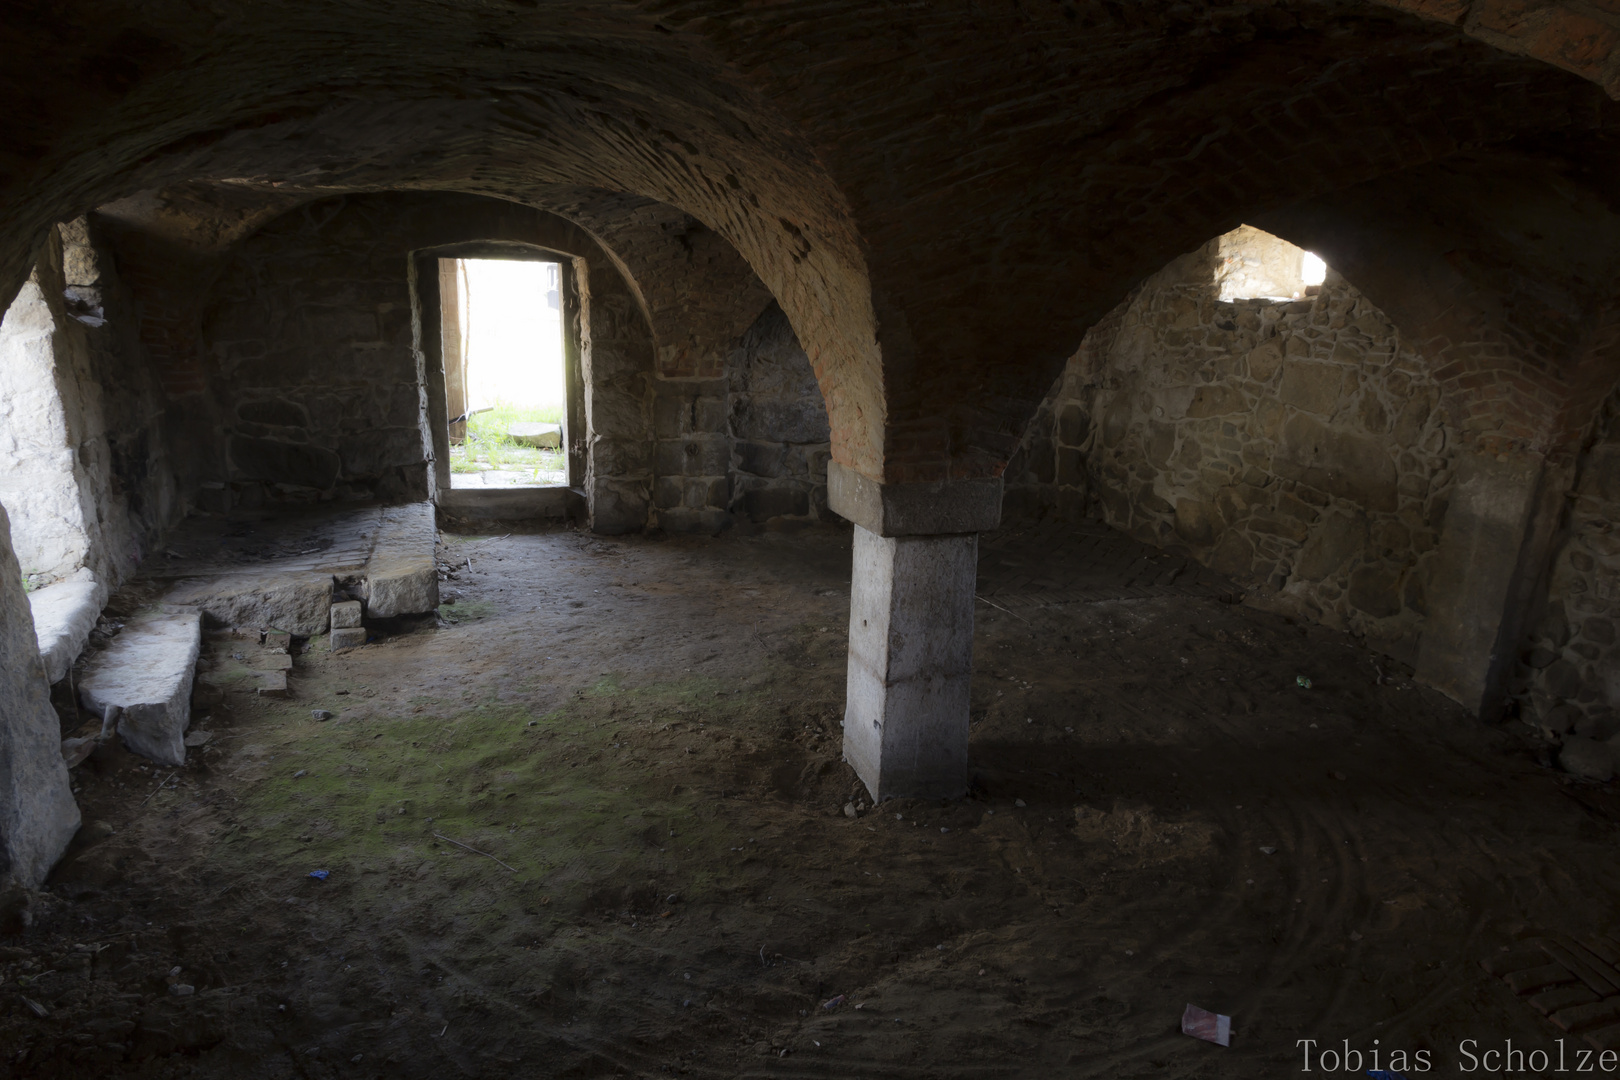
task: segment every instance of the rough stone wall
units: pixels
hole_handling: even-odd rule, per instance
[[[1350,188],[1381,181],[1380,209],[1401,201],[1428,224],[1426,268],[1522,276],[1517,327],[1577,326],[1591,299],[1522,260],[1470,247],[1468,236],[1512,237],[1509,250],[1539,237],[1562,254],[1592,244],[1584,225],[1601,215],[1570,196],[1562,235],[1508,217],[1520,200],[1495,181],[1527,172],[1561,197],[1575,184],[1606,198],[1618,112],[1593,85],[1470,40],[1469,4],[1410,4],[1463,22],[1460,29],[1346,4],[1135,8],[1007,5],[991,9],[901,5],[866,11],[861,34],[848,33],[849,5],[576,4],[565,18],[505,10],[493,49],[486,20],[465,6],[412,2],[375,9],[352,5],[322,33],[258,8],[222,24],[168,2],[142,9],[141,27],[163,46],[140,51],[141,77],[111,84],[79,76],[130,58],[120,19],[96,9],[50,4],[8,21],[12,77],[34,105],[5,118],[0,296],[10,299],[46,224],[134,188],[205,176],[284,186],[477,190],[519,200],[553,183],[643,192],[708,222],[744,255],[784,305],[824,378],[840,460],[884,481],[997,475],[1082,329],[1130,282],[1226,221],[1317,200],[1340,206]],[[1551,7],[1516,21],[1540,54],[1583,57],[1578,70],[1608,80],[1610,44],[1545,18]],[[331,64],[343,65],[343,108],[289,108]],[[810,66],[780,63],[790,52],[817,57]],[[1508,399],[1513,369],[1494,371]],[[1501,312],[1488,289],[1478,310]]]
[[[7,310],[0,325],[0,500],[13,518],[12,547],[30,586],[46,585],[65,578],[87,563],[89,555],[86,516],[57,378],[56,343],[59,327],[36,270]]]
[[[1366,636],[1379,647],[1404,660],[1414,659],[1451,481],[1450,455],[1455,436],[1426,365],[1381,312],[1332,271],[1316,296],[1296,301],[1219,300],[1225,262],[1219,238],[1156,274],[1090,334],[1043,407],[1044,423],[1027,436],[1013,484],[1012,507],[1073,514],[1088,489],[1097,513],[1111,524],[1159,546],[1180,545],[1217,569],[1266,588],[1307,617]]]
[[[225,422],[217,433],[219,476],[231,504],[314,499],[418,499],[428,497],[432,442],[414,334],[408,264],[412,250],[472,241],[520,242],[573,256],[585,321],[573,329],[580,336],[588,431],[570,435],[585,442],[586,475],[578,478],[591,500],[592,526],[607,533],[638,529],[645,525],[650,498],[650,387],[654,350],[641,303],[596,241],[562,219],[515,204],[466,195],[397,195],[348,196],[309,203],[274,220],[244,240],[221,271],[202,322],[211,365],[210,391]]]
[[[728,428],[728,380],[721,378],[659,379],[655,388],[653,521],[661,528],[675,532],[717,532],[730,524],[732,440]]]
[[[136,339],[130,305],[119,284],[109,251],[99,244],[85,218],[54,229],[31,278],[6,313],[0,333],[0,497],[12,515],[14,553],[33,586],[91,574],[104,590],[117,585],[130,573],[161,532],[184,512],[163,436],[164,406],[159,388]]]
[[[598,533],[613,534],[640,531],[647,525],[652,501],[653,475],[652,421],[653,391],[653,342],[643,313],[616,270],[609,265],[591,265],[586,276],[586,318],[581,333],[581,369],[588,439],[585,483],[591,528]]]
[[[1539,615],[1524,641],[1512,689],[1521,704],[1521,716],[1562,736],[1570,732],[1607,738],[1620,732],[1615,710],[1620,704],[1620,547],[1620,493],[1620,392],[1605,400],[1567,502],[1566,518],[1554,551]]]
[[[163,438],[164,407],[157,381],[140,347],[133,310],[107,251],[90,223],[80,219],[51,231],[30,279],[5,317],[7,343],[0,349],[0,515],[0,883],[38,887],[76,832],[80,820],[60,750],[61,734],[23,584],[24,569],[37,569],[33,584],[92,577],[101,602],[184,511]],[[19,470],[13,456],[19,439],[35,440],[44,450],[44,471]],[[16,396],[14,363],[31,359],[33,380],[27,395]],[[14,536],[6,509],[15,506],[30,521]],[[37,566],[22,566],[13,552],[13,543]]]
[[[723,378],[659,379],[655,409],[655,521],[662,529],[679,532],[716,532],[731,525],[766,526],[817,522],[826,518],[826,465],[831,453],[826,408],[812,366],[780,307],[773,302],[724,352]]]
[[[593,530],[616,534],[652,525],[672,531],[714,532],[735,522],[819,521],[825,506],[825,464],[830,442],[825,406],[811,364],[786,318],[740,259],[712,231],[639,201],[625,209],[626,221],[595,215],[592,232],[628,248],[599,248],[574,264],[585,315],[578,332],[586,424],[583,477]],[[218,435],[220,476],[208,478],[231,505],[276,500],[424,498],[429,445],[424,443],[405,268],[406,253],[434,242],[517,238],[484,219],[493,205],[508,215],[548,216],[517,206],[461,196],[354,196],[308,204],[282,216],[245,240],[220,273],[202,320],[215,407],[227,418]],[[437,207],[430,237],[423,233],[420,207]],[[655,277],[643,283],[622,276],[632,265]],[[693,282],[717,287],[698,303]]]
[[[170,435],[175,419],[172,407],[165,399],[157,372],[143,348],[137,324],[136,308],[120,276],[116,250],[102,237],[94,216],[61,226],[65,345],[60,373],[82,488],[95,512],[88,529],[91,540],[91,570],[111,588],[124,581],[188,509],[180,465]]]
[[[253,506],[266,501],[299,501],[319,498],[405,500],[426,499],[428,448],[422,422],[422,397],[412,347],[411,301],[403,252],[383,235],[361,199],[301,207],[248,239],[220,276],[204,315],[203,331],[214,367],[210,384],[224,419],[220,438],[223,474],[209,480],[231,485],[231,504]]]
[[[733,439],[731,511],[753,524],[827,520],[826,476],[831,450],[828,418],[819,387],[809,361],[780,306],[772,303],[736,344],[730,359],[730,431]]]

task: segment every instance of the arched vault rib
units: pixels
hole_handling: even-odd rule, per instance
[[[39,84],[66,95],[51,106],[58,116],[94,99],[100,111],[80,114],[52,132],[26,121],[40,153],[6,163],[21,195],[0,224],[0,283],[14,290],[44,224],[122,195],[187,179],[242,180],[329,195],[349,190],[450,189],[523,201],[532,188],[562,185],[628,192],[676,206],[726,236],[779,298],[814,359],[844,457],[874,471],[881,454],[881,386],[863,256],[837,189],[801,138],[757,95],[709,56],[702,38],[656,30],[651,19],[621,4],[540,13],[485,12],[476,17],[434,5],[387,13],[364,9],[336,18],[319,18],[326,5],[310,4],[213,28],[159,8],[139,12],[153,44],[131,70],[126,92],[111,96],[49,76]],[[95,27],[37,22],[21,29],[53,44],[84,34],[74,51],[87,63],[131,45]]]
[[[5,76],[20,105],[4,123],[0,285],[13,287],[44,224],[112,197],[186,178],[241,179],[328,194],[357,189],[451,189],[528,202],[527,192],[558,185],[628,192],[677,207],[727,238],[779,299],[811,356],[828,403],[836,460],[879,480],[935,480],[996,475],[1050,380],[1083,332],[1131,284],[1172,256],[1232,224],[1461,154],[1489,173],[1487,149],[1532,136],[1577,148],[1614,131],[1614,112],[1596,87],[1538,61],[1505,54],[1443,24],[1348,0],[1118,9],[1099,2],[1028,9],[1010,4],[863,7],[860,36],[849,33],[849,9],[794,1],[746,9],[714,2],[446,7],[405,2],[384,10],[313,1],[207,21],[182,4],[103,4],[95,17],[47,11],[7,16],[19,58]]]

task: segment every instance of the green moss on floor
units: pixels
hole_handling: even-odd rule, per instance
[[[498,612],[497,606],[489,602],[464,600],[455,602],[441,604],[438,609],[439,615],[451,623],[485,618]]]
[[[588,911],[624,909],[635,917],[658,919],[672,890],[687,900],[737,884],[715,855],[737,844],[733,828],[712,813],[698,813],[692,792],[671,781],[667,766],[698,731],[698,721],[683,714],[701,702],[707,732],[725,728],[728,716],[756,707],[760,695],[719,694],[715,680],[699,679],[629,691],[608,675],[567,707],[542,715],[511,708],[478,708],[449,718],[316,722],[292,714],[240,754],[252,762],[229,829],[208,854],[214,873],[224,880],[252,880],[271,900],[284,891],[295,901],[328,896],[384,925],[392,912],[429,910],[474,941],[495,933],[503,940],[544,941],[561,921]],[[325,883],[306,877],[313,869],[331,872]]]

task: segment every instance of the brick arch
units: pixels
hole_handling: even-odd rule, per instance
[[[1611,97],[1620,98],[1620,9],[1611,4],[1598,3],[1575,6],[1565,3],[1527,4],[1513,0],[1374,0],[1389,7],[1451,26],[1504,51],[1534,58],[1601,85]]]
[[[1276,209],[1389,176],[1552,124],[1571,124],[1575,100],[1597,96],[1555,72],[1497,71],[1497,59],[1459,57],[1451,71],[1415,76],[1402,64],[1367,63],[1364,78],[1390,87],[1387,93],[1360,96],[1334,84],[1321,85],[1280,104],[1258,75],[1244,88],[1244,111],[1229,124],[1189,95],[1141,118],[1087,155],[1076,150],[1067,169],[1049,159],[1045,166],[1058,178],[1039,182],[1032,215],[1044,225],[979,246],[994,273],[980,277],[988,302],[1003,313],[994,333],[959,316],[926,318],[929,301],[910,286],[891,301],[907,315],[919,370],[905,397],[896,392],[890,355],[891,454],[922,477],[945,464],[931,446],[950,446],[950,468],[966,473],[995,468],[1021,430],[1021,422],[1087,327],[1138,279],[1212,235]],[[946,272],[873,258],[874,287],[880,297],[895,279],[938,285]],[[1504,78],[1527,78],[1541,85],[1505,93],[1484,84]],[[1483,157],[1474,162],[1474,183],[1487,183],[1497,162]],[[937,362],[970,351],[1000,363]],[[1187,131],[1205,132],[1194,143],[1198,160],[1186,161]],[[1310,142],[1285,155],[1268,150],[1292,139]],[[1406,115],[1403,105],[1424,101],[1426,115]],[[1612,126],[1616,110],[1601,107],[1593,112]],[[934,267],[956,265],[935,255]],[[923,371],[922,356],[937,358]]]
[[[38,100],[60,90],[55,116],[83,120],[115,100],[119,117],[93,134],[82,121],[73,136],[30,126],[30,138],[51,142],[52,154],[0,154],[0,176],[25,192],[0,222],[0,292],[9,292],[44,224],[136,190],[159,189],[187,180],[227,180],[327,194],[359,190],[454,190],[528,203],[556,186],[619,192],[671,205],[708,226],[740,252],[788,313],[812,357],[840,433],[840,453],[852,460],[876,461],[882,410],[878,354],[862,246],[840,192],[800,133],[693,34],[677,40],[632,5],[585,7],[570,15],[517,13],[498,19],[502,49],[490,48],[491,20],[424,3],[406,20],[358,8],[339,36],[396,47],[335,51],[328,21],[250,20],[223,32],[243,48],[231,49],[182,17],[148,19],[139,77],[123,93],[43,75]],[[65,61],[93,65],[131,47],[111,30],[85,20],[69,34],[43,20],[16,26],[19,51],[34,42],[62,64],[63,37],[78,38]],[[251,72],[224,54],[259,56]]]
[[[290,190],[451,189],[522,201],[556,184],[627,193],[676,207],[730,242],[781,303],[810,355],[829,407],[836,460],[880,480],[932,480],[997,474],[1062,360],[1115,296],[1180,251],[1264,212],[1532,133],[1573,142],[1615,122],[1598,89],[1527,55],[1512,55],[1446,23],[1368,4],[1287,2],[1267,7],[1077,4],[861,7],[859,36],[849,33],[853,8],[785,2],[740,10],[719,0],[651,0],[478,15],[427,3],[347,10],[341,23],[299,9],[208,26],[180,6],[143,5],[139,40],[119,35],[120,19],[57,11],[7,16],[16,55],[42,58],[10,68],[28,101],[0,125],[0,285],[16,281],[44,224],[120,193],[196,176],[251,181]],[[117,61],[120,80],[102,83],[75,75]]]

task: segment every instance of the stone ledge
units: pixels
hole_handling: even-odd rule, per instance
[[[471,520],[558,520],[584,518],[586,498],[580,489],[557,486],[474,489],[444,489],[439,492],[437,506],[450,516]]]
[[[28,596],[40,656],[46,670],[48,681],[54,684],[63,678],[83,650],[100,613],[104,597],[101,586],[93,580],[67,580],[39,589]]]
[[[836,462],[828,463],[827,507],[841,516],[879,536],[945,535],[984,532],[995,528],[1000,522],[1003,482],[1000,477],[930,482],[881,483]]]

